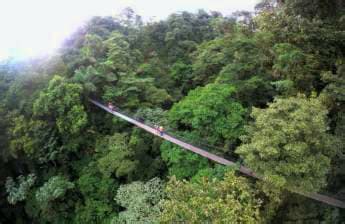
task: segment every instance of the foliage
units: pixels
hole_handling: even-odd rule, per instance
[[[135,171],[137,164],[138,166],[138,161],[133,161],[132,158],[134,154],[127,146],[127,142],[125,136],[118,134],[103,140],[97,147],[97,151],[103,153],[101,154],[105,155],[98,159],[98,166],[102,174],[109,177],[113,174],[117,177],[121,177],[123,176],[130,175]]]
[[[29,192],[30,188],[34,185],[36,178],[35,174],[30,174],[26,177],[22,176],[22,175],[17,178],[18,182],[18,184],[17,185],[13,179],[14,178],[9,177],[7,178],[6,183],[6,189],[7,195],[8,193],[7,199],[10,204],[16,204],[17,202],[24,201],[26,198]]]
[[[330,71],[322,73],[322,78],[327,84],[323,90],[322,95],[324,101],[329,107],[331,112],[331,126],[333,126],[334,135],[338,138],[339,142],[340,149],[337,154],[333,160],[332,168],[333,168],[331,175],[332,175],[333,185],[333,189],[337,192],[343,190],[342,183],[344,179],[343,174],[344,174],[345,146],[345,94],[344,90],[345,86],[345,68],[344,63],[341,59],[337,64],[337,74],[334,74]]]
[[[40,204],[41,208],[45,208],[48,204],[48,203],[60,198],[65,195],[67,191],[74,188],[74,184],[66,179],[65,177],[59,176],[53,176],[55,177],[51,177],[41,188],[40,187],[36,193],[36,196],[37,200]]]
[[[182,61],[178,61],[172,65],[171,70],[171,75],[176,84],[175,84],[176,86],[185,85],[189,84],[190,86],[192,84],[190,78],[192,78],[192,73],[193,71],[191,65],[187,64],[186,64]],[[187,85],[186,87],[181,86],[185,93],[187,93],[189,89]]]
[[[127,8],[118,16],[93,17],[65,41],[56,55],[20,61],[11,59],[0,62],[0,194],[0,223],[105,223],[210,222],[229,223],[233,222],[298,223],[310,222],[343,223],[345,218],[341,211],[324,204],[315,202],[281,189],[285,187],[298,191],[320,191],[342,197],[345,187],[345,107],[344,102],[345,6],[342,0],[264,0],[257,5],[256,12],[238,11],[229,16],[203,10],[193,13],[183,11],[169,15],[166,20],[145,22],[132,9]],[[264,176],[266,181],[251,181],[251,185],[243,178],[238,178],[228,169],[152,135],[90,104],[88,98],[112,103],[119,109],[150,125],[157,124],[163,126],[168,133],[184,141],[236,162],[238,168],[243,162]],[[175,176],[163,190],[168,176]],[[164,195],[164,212],[159,201]],[[236,146],[239,154],[233,153]]]
[[[313,55],[309,55],[304,53],[299,49],[290,44],[277,44],[273,47],[275,55],[276,59],[275,59],[273,68],[274,75],[283,77],[283,79],[293,80],[297,88],[301,90],[310,90],[311,87],[315,85],[315,79],[318,77],[314,74],[317,71],[318,63]]]
[[[194,52],[193,74],[195,82],[199,83],[204,84],[208,83],[214,80],[216,76],[221,70],[223,66],[225,66],[226,62],[230,60],[231,56],[231,52],[228,52],[224,46],[228,46],[229,38],[218,38],[211,41],[203,43],[198,48],[196,52]]]
[[[160,168],[161,162],[159,158],[155,158],[156,154],[154,148],[151,148],[149,144],[146,146],[145,141],[139,134],[134,132],[132,136],[128,137],[122,134],[117,134],[103,138],[96,146],[96,152],[100,155],[97,161],[100,172],[107,177],[114,176],[118,178],[125,178],[129,180],[138,179],[144,179],[152,177]]]
[[[285,1],[285,6],[287,13],[290,13],[294,15],[301,15],[308,18],[330,18],[335,17],[341,13],[345,8],[345,6],[342,2],[342,1],[337,0],[333,0],[327,1],[325,2],[320,0],[314,1],[290,0]]]
[[[217,83],[225,83],[233,85],[236,89],[236,98],[246,105],[256,105],[261,106],[271,99],[274,94],[270,81],[273,78],[268,75],[270,63],[271,52],[267,51],[267,47],[271,47],[271,35],[261,33],[249,38],[241,34],[229,35],[202,44],[194,54],[193,72],[194,80],[197,84],[199,83],[206,84],[213,81]]]
[[[145,183],[141,182],[133,182],[130,184],[121,186],[118,191],[115,200],[123,207],[127,209],[119,213],[118,217],[112,220],[112,223],[158,223],[159,218],[161,211],[159,202],[163,197],[163,185],[162,181],[158,178],[154,178]]]
[[[37,204],[38,209],[39,213],[39,220],[46,221],[54,223],[65,222],[68,220],[68,216],[71,216],[68,213],[69,209],[71,209],[71,205],[73,202],[72,198],[68,197],[67,193],[75,188],[75,184],[69,181],[66,177],[62,176],[53,176],[38,189],[35,194],[35,199],[33,199]]]
[[[232,144],[237,141],[236,140],[243,132],[244,117],[245,111],[241,104],[230,98],[236,92],[235,88],[230,85],[222,84],[210,84],[206,86],[198,88],[189,92],[188,96],[183,99],[172,108],[169,113],[169,120],[172,126],[173,127],[188,131],[194,132],[200,139],[205,139],[212,144],[217,144],[225,142]]]
[[[32,133],[31,130],[35,128],[32,127],[34,126],[34,122],[29,122],[23,117],[25,116],[19,116],[13,118],[14,127],[10,128],[9,132],[13,139],[10,143],[10,148],[13,155],[16,155],[20,150],[24,151],[27,155],[33,154],[35,149],[36,149],[35,139],[31,138],[30,134]],[[37,126],[43,127],[44,126],[42,123]]]
[[[169,175],[174,176],[179,179],[189,178],[197,174],[199,170],[208,167],[208,163],[207,159],[203,158],[200,156],[184,150],[179,147],[165,141],[161,146],[162,155],[162,159],[166,162],[169,171]]]
[[[323,81],[327,83],[327,86],[324,88],[323,93],[330,97],[333,102],[343,103],[345,100],[345,92],[343,87],[345,86],[345,78],[344,80],[345,74],[345,62],[339,61],[339,63],[337,63],[337,74],[334,74],[330,71],[322,73],[322,77]]]
[[[48,88],[40,94],[39,98],[34,102],[33,109],[35,116],[43,117],[48,120],[52,119],[56,122],[56,126],[61,134],[69,134],[73,135],[79,132],[87,122],[87,116],[84,110],[84,107],[81,103],[81,97],[82,87],[77,84],[69,83],[59,76],[55,76],[49,83]]]
[[[306,191],[316,191],[326,185],[326,176],[329,171],[331,159],[335,155],[337,148],[335,139],[328,132],[327,110],[318,98],[307,98],[303,96],[285,98],[283,99],[277,99],[266,109],[261,109],[255,108],[251,115],[256,122],[247,127],[248,134],[243,138],[244,144],[239,147],[236,151],[244,158],[244,162],[250,167],[270,181],[279,186],[285,186],[291,189]]]
[[[115,202],[112,200],[115,195],[118,184],[114,179],[105,176],[101,174],[97,168],[97,164],[93,161],[90,161],[86,166],[82,168],[79,179],[77,180],[76,185],[83,197],[83,200],[79,202],[76,206],[76,216],[74,222],[79,223],[109,222],[110,222],[112,216],[114,216],[118,208]]]
[[[153,125],[153,124],[165,126],[169,123],[168,122],[166,118],[166,111],[164,111],[160,108],[153,108],[155,109],[147,108],[141,108],[136,112],[137,113],[133,116],[139,120],[143,120],[146,123]]]
[[[220,223],[260,223],[261,219],[259,213],[260,201],[255,198],[255,192],[244,178],[240,177],[236,177],[232,170],[225,175],[224,180],[209,179],[205,178],[199,182],[193,183],[185,181],[179,181],[173,178],[167,183],[167,198],[163,203],[163,212],[161,218],[161,223],[174,223],[178,222],[199,223],[205,222]]]
[[[249,38],[242,36],[233,39],[228,46],[228,52],[232,55],[228,62],[220,71],[219,75],[216,80],[217,83],[229,83],[235,86],[237,90],[236,93],[236,98],[237,98],[246,105],[253,106],[251,105],[261,106],[269,102],[274,94],[274,92],[270,84],[271,77],[268,75],[270,59],[271,54],[264,48],[271,47],[271,39],[270,35],[264,34],[257,34],[253,38]]]

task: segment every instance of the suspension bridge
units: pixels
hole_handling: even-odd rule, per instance
[[[201,156],[222,165],[231,166],[237,166],[236,162],[228,160],[209,152],[177,138],[173,136],[168,133],[164,133],[162,136],[157,129],[149,125],[135,119],[117,110],[111,110],[106,106],[95,100],[89,99],[90,102],[108,112],[152,134],[168,141],[179,146],[184,149],[200,155]],[[289,190],[293,192],[315,200],[321,202],[337,207],[341,208],[345,208],[345,203],[337,199],[324,195],[318,193],[314,193],[295,191]],[[250,169],[242,165],[238,166],[238,171],[248,176],[258,179],[264,180],[264,178],[254,172]]]

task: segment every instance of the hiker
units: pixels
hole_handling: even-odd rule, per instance
[[[160,135],[161,136],[163,136],[164,132],[164,130],[163,126],[159,126],[159,130],[158,128]]]
[[[112,111],[114,111],[114,107],[115,108],[113,104],[110,102],[108,104],[108,108]]]

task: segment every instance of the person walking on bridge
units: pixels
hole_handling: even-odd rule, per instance
[[[116,110],[115,109],[114,105],[110,102],[108,104],[108,108],[112,111]]]
[[[158,131],[159,129],[160,136],[163,136],[164,132],[164,130],[163,126],[159,126]]]

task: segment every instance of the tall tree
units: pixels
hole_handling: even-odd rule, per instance
[[[251,116],[255,120],[251,125],[246,128],[248,134],[242,138],[244,142],[236,151],[243,157],[245,164],[269,181],[281,187],[287,187],[294,190],[308,191],[315,192],[326,186],[326,178],[330,168],[332,158],[338,150],[335,138],[328,132],[329,128],[327,115],[328,113],[327,109],[318,98],[307,98],[303,96],[285,98],[283,99],[277,99],[266,109],[253,109]]]
[[[133,182],[130,184],[121,186],[118,191],[115,199],[120,205],[127,210],[120,212],[118,217],[112,220],[112,223],[159,223],[159,218],[161,213],[161,209],[160,202],[163,198],[164,193],[163,190],[163,185],[162,181],[158,178],[154,178],[145,183],[141,182]]]
[[[209,179],[205,178],[197,182],[178,181],[174,177],[168,182],[166,190],[167,197],[163,202],[163,212],[160,221],[163,223],[174,223],[178,222],[199,223],[209,222],[216,223],[259,223],[262,221],[259,210],[260,205],[260,201],[254,198],[256,193],[244,178],[235,176],[234,172],[231,171],[225,174],[224,180]]]

